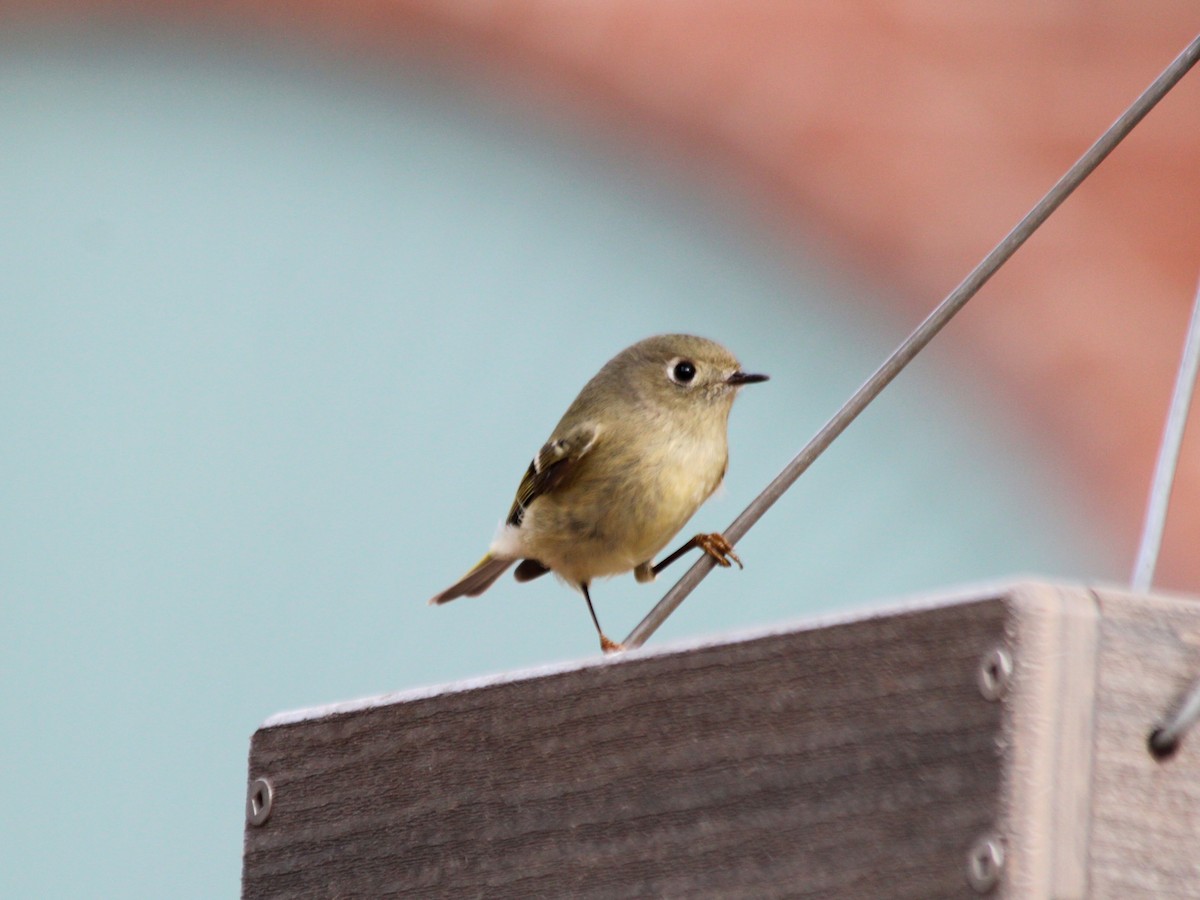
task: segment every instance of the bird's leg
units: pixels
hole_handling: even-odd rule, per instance
[[[731,566],[730,559],[737,564],[739,568],[744,568],[740,559],[734,551],[732,545],[721,533],[709,533],[696,535],[652,568],[652,573],[656,575],[687,552],[695,548],[700,548],[714,560],[716,564],[726,568]]]
[[[604,634],[593,607],[587,583],[581,583],[580,588],[586,600],[591,616],[600,639],[601,648],[603,652],[608,653],[620,651],[625,649],[624,645],[614,642]]]

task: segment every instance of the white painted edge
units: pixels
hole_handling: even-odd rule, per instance
[[[852,623],[930,610],[963,603],[1011,595],[1018,586],[1029,583],[1048,584],[1042,580],[1030,577],[1019,577],[1000,581],[958,586],[938,592],[907,595],[876,605],[840,611],[811,618],[723,633],[719,635],[689,638],[612,655],[565,661],[377,695],[278,713],[267,718],[260,727],[266,729],[402,703],[485,688],[497,685],[553,676],[569,672],[610,665],[619,665],[627,661],[690,652],[699,649],[744,642],[788,633],[814,630]]]

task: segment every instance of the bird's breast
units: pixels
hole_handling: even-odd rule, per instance
[[[650,466],[655,473],[642,491],[629,498],[625,514],[636,521],[635,528],[640,537],[634,554],[643,562],[656,554],[673,538],[718,486],[723,478],[727,461],[725,441],[698,442],[680,439],[669,443],[657,453],[639,463]]]
[[[562,490],[539,497],[528,509],[521,530],[526,552],[571,581],[586,581],[593,577],[620,574],[654,558],[679,531],[722,481],[727,463],[727,448],[722,433],[714,440],[697,440],[694,435],[673,435],[658,441],[634,441],[597,446],[596,451],[615,454],[601,466],[581,466],[578,477]]]

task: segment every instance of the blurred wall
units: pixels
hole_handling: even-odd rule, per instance
[[[738,400],[727,489],[698,515],[695,528],[721,528],[937,300],[949,290],[1187,41],[1187,8],[1163,3],[1128,14],[1081,3],[1014,7],[882,5],[828,10],[791,5],[426,3],[0,3],[0,411],[8,425],[0,450],[0,684],[1,896],[228,896],[236,890],[246,738],[263,716],[289,708],[595,652],[582,600],[548,578],[431,611],[423,602],[478,557],[533,450],[583,380],[620,345],[654,331],[685,329],[718,336],[773,381]],[[1195,279],[1197,74],[1193,73],[740,546],[747,570],[710,577],[655,639],[712,634],[973,579],[1030,571],[1070,578],[1121,578],[1128,567]],[[1160,584],[1195,590],[1195,435],[1186,446]],[[622,635],[661,593],[624,577],[594,592],[605,627]]]
[[[822,234],[831,252],[893,287],[887,298],[912,322],[950,290],[1194,35],[1200,19],[1191,0],[1153,0],[1147,3],[920,4],[889,2],[832,5],[783,2],[652,4],[623,0],[577,4],[529,0],[396,0],[390,3],[263,2],[150,4],[109,0],[60,2],[0,4],[0,19],[171,23],[300,40],[309,52],[434,59],[476,79],[481,97],[498,90],[621,135],[630,146],[666,158],[716,165],[734,203],[751,204],[780,231],[798,240]],[[999,275],[941,341],[954,344],[964,365],[984,373],[1086,486],[1084,511],[1112,529],[1131,564],[1156,448],[1199,270],[1196,209],[1200,207],[1200,131],[1195,128],[1200,82],[1194,73],[1183,82]],[[1200,453],[1191,439],[1184,451],[1157,582],[1190,590],[1200,583],[1200,559],[1189,538],[1200,530]]]

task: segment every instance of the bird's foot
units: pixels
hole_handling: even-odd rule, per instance
[[[694,539],[695,543],[719,565],[723,567],[731,567],[731,561],[736,563],[739,568],[744,568],[742,562],[733,549],[733,545],[720,533],[710,533],[708,534],[698,534]]]
[[[601,632],[600,637],[601,650],[605,653],[611,653],[623,651],[626,649],[624,645],[613,641]]]

